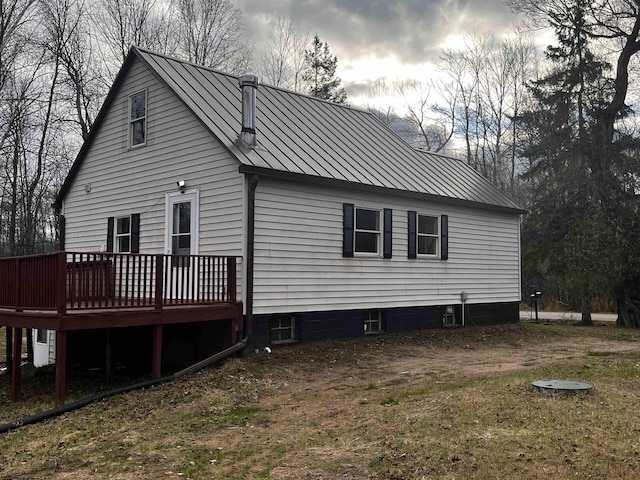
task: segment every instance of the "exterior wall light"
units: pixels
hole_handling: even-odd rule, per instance
[[[180,180],[176,182],[179,190],[182,193],[184,193],[186,188],[186,183],[184,180]]]

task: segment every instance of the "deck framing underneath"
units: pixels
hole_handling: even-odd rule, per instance
[[[154,326],[153,343],[152,376],[158,379],[161,375],[160,363],[161,359],[162,329],[163,325],[210,321],[232,321],[231,342],[237,342],[237,333],[243,329],[243,307],[241,302],[232,303],[223,302],[214,304],[198,305],[185,305],[165,306],[161,309],[147,308],[102,309],[94,310],[68,310],[64,315],[53,311],[17,311],[10,309],[0,309],[0,325],[14,330],[12,350],[20,352],[22,347],[22,329],[43,329],[56,331],[56,372],[55,391],[56,403],[63,404],[66,382],[66,339],[68,331],[146,326]],[[11,396],[15,399],[19,396],[20,384],[20,367],[19,356],[14,353],[11,386]]]

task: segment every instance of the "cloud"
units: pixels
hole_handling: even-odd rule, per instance
[[[449,35],[476,32],[492,32],[498,35],[510,32],[516,19],[502,0],[484,0],[482,2],[467,0],[236,0],[237,6],[243,11],[247,27],[254,32],[254,40],[258,43],[268,36],[271,21],[278,17],[292,18],[299,28],[308,30],[328,43],[341,62],[366,57],[394,57],[403,63],[421,63],[436,58]]]

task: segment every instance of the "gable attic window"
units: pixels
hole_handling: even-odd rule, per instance
[[[146,123],[147,97],[146,90],[132,95],[129,98],[129,143],[131,148],[143,146],[146,144]]]

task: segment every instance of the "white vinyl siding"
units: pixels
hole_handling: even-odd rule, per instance
[[[141,213],[140,247],[141,253],[163,253],[164,246],[165,193],[177,191],[176,180],[185,180],[188,187],[200,187],[200,213],[202,226],[200,230],[199,251],[204,254],[241,254],[241,223],[243,203],[243,176],[237,172],[237,163],[171,92],[154,77],[140,62],[136,62],[110,109],[64,202],[67,233],[66,246],[68,250],[94,251],[102,249],[106,241],[106,218],[124,211]],[[138,91],[142,85],[149,88],[149,116],[155,124],[147,139],[148,148],[129,151],[126,147],[126,137],[119,134],[126,125],[127,102],[129,91]],[[90,194],[83,191],[86,183],[93,185]]]
[[[470,303],[508,302],[519,301],[519,215],[404,198],[399,196],[372,194],[290,182],[261,179],[256,192],[256,241],[254,307],[256,315],[292,311],[302,312],[353,309],[370,309],[455,304],[460,303],[460,291],[468,291]],[[343,224],[343,203],[393,209],[393,256],[390,260],[379,257],[342,258]],[[419,262],[407,258],[407,213],[411,209],[426,215],[449,215],[449,259],[445,261]]]
[[[165,253],[165,194],[178,191],[177,180],[184,180],[188,188],[199,188],[200,226],[198,238],[198,253],[206,255],[243,255],[242,229],[244,176],[238,172],[238,163],[170,90],[163,84],[139,61],[135,61],[113,102],[64,201],[63,209],[66,219],[66,249],[70,251],[99,251],[105,249],[107,234],[107,217],[120,215],[124,212],[140,213],[140,253]],[[147,122],[154,127],[147,130],[146,148],[128,149],[128,134],[129,96],[144,89],[147,93]],[[91,184],[90,193],[85,192],[85,184]]]

